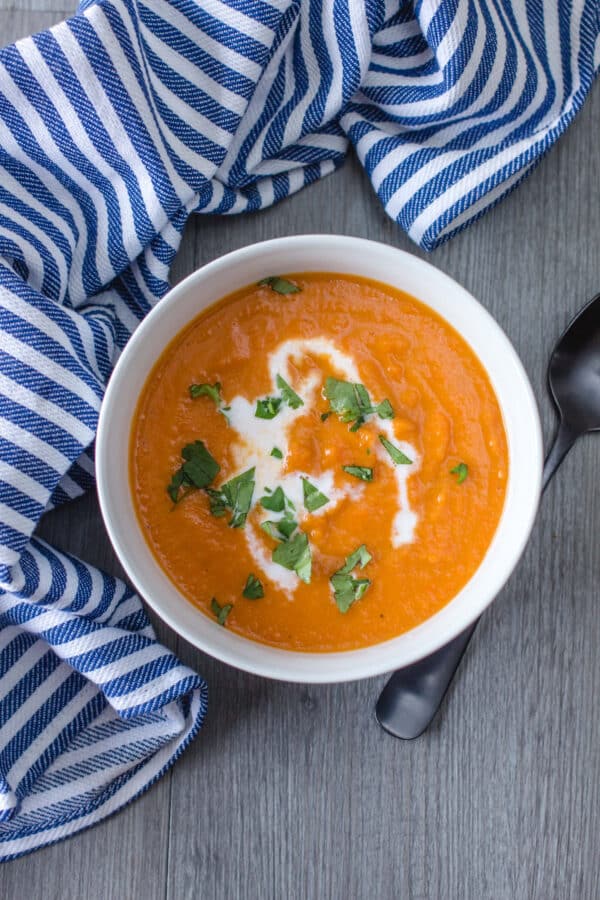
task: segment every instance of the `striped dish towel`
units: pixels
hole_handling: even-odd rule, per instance
[[[138,598],[125,585],[31,536],[43,513],[94,486],[93,443],[101,398],[115,358],[140,320],[168,288],[168,273],[189,213],[233,213],[266,207],[337,168],[352,144],[388,213],[424,248],[432,249],[481,214],[524,176],[574,116],[588,91],[597,67],[598,3],[555,0],[326,0],[101,0],[83,3],[79,14],[57,27],[0,51],[0,856],[7,859],[73,833],[109,815],[149,786],[174,760],[201,726],[206,704],[205,683],[158,644]]]

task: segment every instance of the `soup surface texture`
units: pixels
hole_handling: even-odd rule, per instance
[[[133,423],[130,456],[132,493],[143,532],[159,564],[186,598],[213,619],[243,636],[282,648],[306,651],[338,651],[363,647],[397,636],[433,615],[465,585],[482,561],[498,523],[505,498],[508,460],[507,445],[499,404],[480,361],[454,329],[419,301],[383,284],[335,274],[313,273],[271,278],[230,295],[201,313],[166,349],[146,381]]]

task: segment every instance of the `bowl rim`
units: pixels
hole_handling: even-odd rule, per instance
[[[141,597],[173,630],[199,649],[239,669],[277,680],[307,683],[334,683],[375,676],[424,658],[447,643],[475,621],[495,598],[516,566],[533,527],[541,490],[542,464],[542,435],[538,410],[527,374],[511,342],[491,314],[460,284],[427,261],[389,244],[343,235],[302,234],[253,243],[227,253],[195,270],[169,291],[146,316],[127,343],[111,375],[100,412],[96,441],[96,468],[99,503],[106,530],[122,566]],[[129,492],[127,500],[117,491],[116,481],[128,481],[131,417],[125,435],[125,477],[115,461],[115,430],[122,450],[125,413],[123,403],[131,405],[133,390],[130,382],[141,382],[132,403],[134,410],[142,387],[158,357],[187,324],[237,287],[215,292],[174,330],[169,318],[201,287],[249,270],[264,257],[282,259],[279,268],[282,272],[321,271],[365,277],[348,266],[287,265],[286,258],[311,254],[335,258],[336,253],[361,260],[357,268],[366,268],[374,258],[396,264],[440,293],[431,303],[413,290],[398,286],[443,317],[471,347],[491,380],[502,412],[509,446],[509,474],[504,506],[497,529],[480,566],[466,585],[438,612],[408,632],[386,641],[355,650],[316,653],[280,649],[245,638],[223,628],[185,599],[159,566],[142,534]],[[162,326],[173,333],[161,340],[142,376],[136,363],[145,351],[145,345],[159,333]],[[498,390],[497,372],[483,358],[492,346],[502,355],[502,377],[511,387]],[[471,336],[479,331],[486,336],[486,345],[475,346],[457,322],[462,322]],[[249,277],[238,279],[240,288],[253,282]],[[519,466],[514,465],[515,446],[519,453]],[[137,535],[130,529],[132,511]],[[394,286],[394,281],[378,278],[382,283]],[[519,424],[518,434],[513,427],[513,417]]]

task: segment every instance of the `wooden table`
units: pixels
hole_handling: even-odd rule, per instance
[[[600,732],[597,716],[600,694],[600,541],[600,436],[580,441],[544,499],[532,539],[514,576],[482,621],[452,689],[429,733],[409,744],[384,735],[374,720],[373,706],[385,677],[340,686],[290,686],[246,675],[202,655],[157,622],[160,638],[209,681],[211,709],[204,729],[174,768],[133,805],[82,835],[0,867],[0,896],[5,900],[164,900],[368,900],[596,900],[600,895]],[[595,88],[575,123],[533,175],[514,193],[475,225],[427,258],[478,297],[507,332],[524,361],[540,403],[547,442],[556,423],[544,380],[549,351],[573,313],[600,288],[600,169],[598,147],[600,88]],[[269,237],[306,232],[340,232],[380,240],[424,256],[384,213],[357,162],[351,159],[343,170],[276,207],[259,214],[229,218],[197,217],[188,227],[174,273],[174,280],[226,251]],[[121,572],[102,526],[95,496],[89,496],[46,518],[39,531],[49,540],[114,573]],[[51,0],[0,0],[0,40],[5,43],[50,25],[68,13]]]

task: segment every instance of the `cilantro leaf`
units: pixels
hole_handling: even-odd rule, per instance
[[[212,482],[220,470],[220,466],[210,453],[202,441],[198,440],[183,447],[181,453],[182,457],[185,461],[182,467],[185,477],[194,486],[198,488],[203,488]]]
[[[167,487],[167,491],[173,503],[176,504],[179,498],[179,493],[180,487],[185,483],[185,474],[181,466],[173,475],[169,484]]]
[[[280,389],[283,401],[287,403],[292,409],[297,409],[304,405],[304,401],[300,397],[283,378],[279,373],[276,377],[276,386]]]
[[[221,388],[220,382],[215,382],[215,384],[211,385],[207,383],[194,383],[189,386],[189,393],[191,398],[194,399],[204,396],[210,397],[214,402],[217,407],[219,407],[221,400],[220,394]]]
[[[268,286],[275,292],[283,295],[301,292],[301,288],[292,282],[280,276],[269,276],[258,282],[258,286]]]
[[[390,441],[386,439],[384,435],[379,434],[378,438],[396,465],[402,464],[403,465],[412,464],[412,460],[407,457],[401,450],[393,445]]]
[[[282,539],[278,533],[278,528],[279,522],[272,520],[265,520],[259,525],[272,539],[280,541]]]
[[[371,561],[372,557],[364,544],[358,547],[354,552],[347,557],[345,564],[336,574],[349,574],[357,565],[362,569]]]
[[[313,512],[330,502],[328,497],[325,495],[314,485],[306,478],[302,477],[304,506],[309,512]]]
[[[324,392],[325,398],[329,400],[331,411],[337,414],[341,421],[346,423],[353,422],[350,431],[356,431],[365,421],[365,416],[375,410],[371,404],[369,395],[364,385],[340,380],[329,376],[325,381]]]
[[[449,471],[452,474],[457,474],[457,483],[460,485],[465,481],[468,476],[468,467],[466,463],[462,462]]]
[[[283,540],[288,540],[294,532],[298,526],[298,524],[294,519],[290,518],[285,518],[280,520],[276,522],[277,528],[281,535]]]
[[[341,613],[347,613],[353,603],[361,599],[371,583],[369,579],[357,579],[352,576],[352,570],[357,567],[364,568],[372,557],[364,544],[347,557],[344,566],[334,573],[330,579],[334,592],[334,599]]]
[[[376,413],[383,419],[389,419],[394,418],[394,411],[389,400],[385,399],[376,406],[372,405],[368,391],[363,384],[348,382],[331,377],[327,377],[324,388],[324,397],[330,401],[331,412],[335,412],[342,422],[351,422],[350,431],[355,432],[364,424],[368,415]],[[321,418],[324,422],[328,414],[321,414]]]
[[[334,598],[340,612],[347,613],[353,603],[360,599],[369,587],[371,583],[369,579],[355,579],[350,575],[336,573],[330,578],[334,591]]]
[[[235,528],[244,526],[251,505],[255,484],[254,476],[256,468],[252,468],[237,476],[221,486],[221,492],[228,506],[232,511],[233,515],[229,523],[230,526]]]
[[[320,415],[321,422],[325,422],[332,415],[332,411],[327,411],[329,412],[325,412]]]
[[[343,465],[342,468],[344,472],[357,478],[364,481],[369,482],[373,480],[373,468],[369,467],[350,465],[349,466]]]
[[[207,488],[206,493],[208,494],[211,514],[216,517],[224,516],[227,509],[232,510],[232,517],[229,522],[230,527],[238,528],[244,526],[251,504],[255,485],[254,474],[256,468],[252,468],[225,483],[217,490]]]
[[[248,576],[243,592],[243,596],[248,599],[253,600],[264,598],[264,589],[260,580],[251,573]]]
[[[209,506],[211,515],[215,517],[221,517],[225,515],[228,507],[228,504],[221,491],[209,488],[205,488],[205,491],[209,498]]]
[[[257,403],[255,413],[255,417],[266,419],[273,419],[278,413],[283,400],[278,397],[267,397],[256,401]]]
[[[275,491],[268,496],[263,496],[259,502],[264,509],[274,512],[283,512],[285,505],[285,495],[281,486],[278,486]]]
[[[394,418],[395,414],[390,402],[388,399],[384,399],[381,403],[378,404],[376,409],[378,416],[382,419],[390,419]]]
[[[275,520],[266,520],[261,523],[261,527],[272,539],[280,541],[287,541],[295,531],[298,526],[298,522],[293,519],[293,514],[287,510],[282,518]]]
[[[183,447],[181,453],[184,462],[180,468],[174,473],[166,490],[174,504],[181,500],[180,488],[184,487],[191,488],[203,488],[212,482],[220,470],[220,466],[210,453],[203,442],[198,440]]]
[[[273,447],[270,454],[271,456],[281,460],[282,458],[283,460],[283,452],[277,447]]]
[[[306,583],[310,583],[312,560],[310,547],[306,533],[299,531],[287,541],[279,544],[273,551],[272,556],[273,561],[282,566],[290,570],[295,571],[299,578]]]
[[[224,626],[228,616],[233,608],[233,604],[228,604],[221,607],[214,596],[211,601],[211,609],[217,620],[219,625]]]

